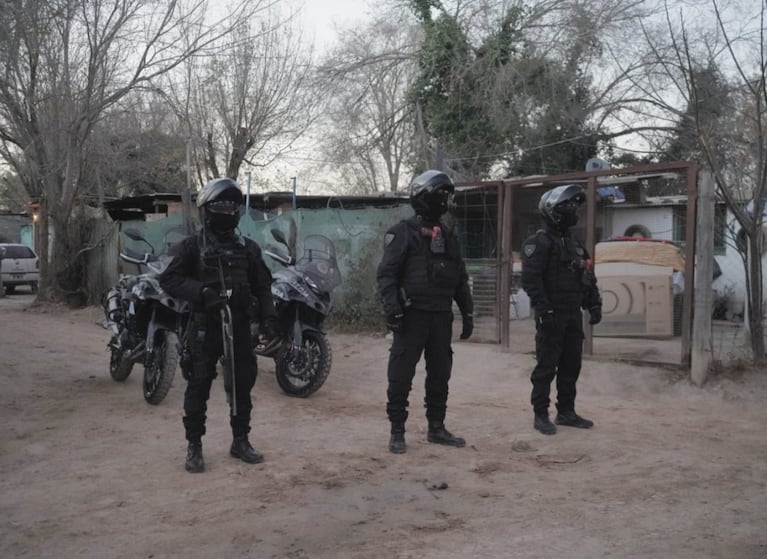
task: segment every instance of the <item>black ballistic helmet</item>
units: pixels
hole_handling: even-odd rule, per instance
[[[580,205],[586,200],[586,195],[582,187],[578,185],[572,184],[560,186],[548,191],[542,195],[539,204],[539,211],[545,221],[556,228],[565,229],[572,227],[577,223],[578,217],[577,212]]]
[[[448,175],[440,171],[433,170],[429,170],[416,177],[411,184],[410,193],[410,202],[416,214],[436,220],[447,211],[449,197],[454,192],[455,188],[453,181]]]
[[[206,227],[210,227],[216,232],[222,233],[233,230],[239,222],[240,214],[240,206],[242,202],[242,192],[238,184],[230,178],[218,178],[210,181],[204,186],[197,197],[196,203],[200,212],[200,218]]]
[[[203,187],[196,199],[196,205],[201,208],[208,203],[216,200],[223,199],[242,202],[242,192],[238,184],[233,180],[229,178],[218,178],[210,181]]]

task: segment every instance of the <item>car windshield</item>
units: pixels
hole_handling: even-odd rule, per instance
[[[3,258],[12,259],[21,259],[36,258],[35,253],[29,247],[22,245],[4,245],[3,247],[5,250]]]

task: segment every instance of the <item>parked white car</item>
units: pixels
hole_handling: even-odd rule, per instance
[[[12,294],[18,285],[29,285],[34,293],[37,291],[40,276],[39,269],[39,259],[36,253],[30,247],[21,244],[7,243],[0,243],[0,253],[2,253],[2,260],[0,260],[0,277],[6,293]]]

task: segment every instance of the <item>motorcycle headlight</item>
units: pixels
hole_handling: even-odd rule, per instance
[[[319,288],[315,281],[308,277],[306,277],[305,280],[306,284],[313,290],[315,291],[319,291]]]

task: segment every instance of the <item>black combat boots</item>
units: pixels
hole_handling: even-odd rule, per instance
[[[204,471],[204,461],[202,451],[202,445],[200,441],[189,441],[185,466],[186,471],[192,473],[200,473]]]
[[[406,444],[404,435],[405,431],[404,424],[394,423],[391,427],[391,435],[389,445],[389,450],[391,453],[400,454],[406,452]]]
[[[428,427],[427,438],[428,442],[439,444],[456,447],[465,447],[465,441],[463,438],[455,436],[447,430],[445,428],[443,422],[430,422]]]
[[[574,427],[584,429],[590,428],[594,426],[594,422],[580,416],[573,411],[559,411],[559,412],[555,419],[557,425]]]
[[[548,413],[545,412],[541,413],[535,413],[534,422],[534,428],[540,432],[547,435],[552,435],[556,433],[557,429],[555,425],[550,421]]]
[[[263,461],[263,455],[252,447],[247,436],[236,436],[233,440],[230,450],[230,455],[234,457],[238,458],[247,463],[255,464]]]
[[[404,433],[392,433],[390,438],[389,447],[389,452],[397,454],[401,454],[406,452],[406,443]]]

